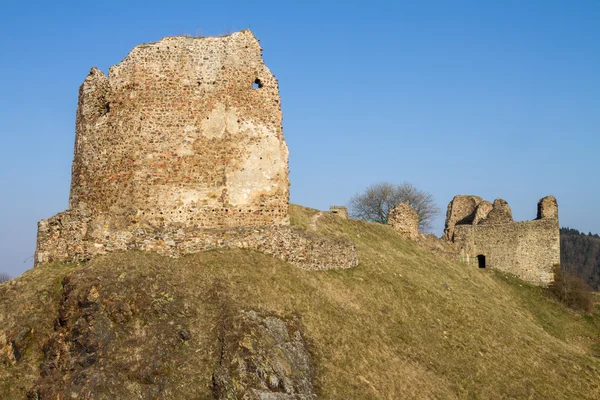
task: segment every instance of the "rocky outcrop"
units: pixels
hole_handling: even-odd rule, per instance
[[[211,392],[215,399],[317,399],[313,382],[315,373],[300,314],[286,316],[272,312],[244,310],[231,293],[232,286],[223,276],[212,280],[200,279],[190,283],[194,275],[202,272],[192,267],[173,267],[169,259],[139,251],[110,255],[122,267],[118,272],[98,258],[83,267],[62,269],[70,272],[57,282],[57,287],[36,292],[35,282],[16,280],[2,287],[0,294],[6,302],[10,291],[15,296],[27,294],[28,305],[9,316],[3,303],[0,316],[0,397],[10,399],[95,399],[112,398],[177,399],[210,398]],[[60,267],[43,266],[47,273],[61,277]],[[241,252],[234,249],[233,262],[240,258]],[[228,397],[229,385],[233,388],[236,397]],[[40,285],[49,286],[46,275]],[[16,382],[10,388],[5,385],[12,380]]]
[[[240,311],[227,322],[221,337],[221,357],[213,377],[213,389],[215,399],[220,400],[246,399],[251,400],[317,400],[313,384],[313,369],[310,355],[307,350],[298,321],[285,321],[279,317],[262,315],[254,311]]]

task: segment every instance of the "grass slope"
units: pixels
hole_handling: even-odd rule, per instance
[[[569,310],[544,295],[543,290],[491,270],[479,270],[441,258],[396,235],[386,226],[336,218],[326,213],[315,219],[316,210],[291,206],[291,221],[298,228],[335,236],[344,236],[356,242],[361,265],[349,270],[312,272],[300,270],[279,260],[255,252],[240,250],[216,251],[172,259],[141,252],[118,253],[92,260],[83,266],[51,265],[33,269],[14,281],[0,286],[0,398],[20,398],[37,382],[45,355],[43,346],[53,335],[63,293],[61,282],[68,273],[81,296],[90,296],[92,285],[100,297],[102,311],[119,302],[128,304],[129,318],[116,321],[105,311],[112,334],[101,359],[91,366],[103,376],[95,391],[97,398],[170,398],[211,399],[211,375],[217,359],[218,326],[224,315],[235,310],[255,310],[301,320],[315,367],[317,392],[322,399],[392,399],[415,398],[472,399],[600,399],[600,310],[587,317]],[[142,379],[149,358],[169,367],[154,368],[162,380]],[[7,341],[20,339],[20,361],[9,361]],[[171,338],[183,328],[190,333],[191,340],[176,342]]]

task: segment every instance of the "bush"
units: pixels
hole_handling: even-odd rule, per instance
[[[554,281],[549,288],[550,293],[562,303],[571,308],[577,310],[581,310],[586,312],[590,312],[594,304],[594,300],[590,286],[585,283],[582,279],[576,276],[572,275],[565,271],[561,270],[560,265],[556,264],[553,268],[554,277]]]

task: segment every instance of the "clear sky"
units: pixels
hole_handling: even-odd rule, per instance
[[[600,142],[600,0],[407,1],[157,1],[112,1],[92,2],[80,1],[4,1],[0,8],[0,136],[0,271],[16,276],[32,266],[37,222],[67,208],[78,88],[93,65],[106,72],[138,44],[180,34],[218,35],[250,27],[262,43],[265,61],[279,80],[284,114],[284,132],[290,151],[291,202],[320,209],[347,203],[350,196],[376,181],[409,182],[433,194],[442,210],[434,233],[441,234],[446,206],[455,194],[475,194],[491,201],[499,196],[509,202],[516,220],[535,218],[537,199],[553,193],[559,201],[560,225],[600,233],[600,186],[598,182]]]

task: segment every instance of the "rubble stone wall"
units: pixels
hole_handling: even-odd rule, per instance
[[[463,223],[471,223],[475,217],[475,215],[478,204],[482,202],[482,198],[477,196],[465,195],[456,195],[449,204],[447,208],[445,227],[444,231],[443,238],[452,242],[454,235],[454,228],[456,224]]]
[[[331,213],[347,220],[349,215],[347,207],[343,206],[330,206],[330,213]]]
[[[387,223],[389,225],[397,232],[401,235],[410,238],[416,238],[419,234],[418,230],[419,220],[418,214],[416,212],[408,203],[398,203],[389,213]]]
[[[158,230],[148,225],[131,225],[126,228],[110,225],[109,221],[92,220],[89,213],[66,211],[39,223],[38,238],[38,246],[35,257],[36,264],[54,262],[75,263],[91,259],[95,256],[115,251],[136,250],[152,251],[168,256],[176,257],[202,251],[229,248],[242,248],[256,250],[279,258],[303,269],[312,270],[341,269],[353,267],[359,264],[355,244],[346,239],[318,235],[284,226],[244,227],[221,229],[190,229],[173,227]]]
[[[560,263],[560,240],[557,203],[553,196],[548,196],[540,200],[538,204],[538,219],[530,221],[513,222],[509,206],[503,199],[497,199],[491,208],[489,202],[481,201],[477,207],[473,221],[466,219],[453,226],[452,240],[460,254],[461,260],[476,266],[499,269],[513,274],[530,283],[545,286],[554,281],[553,266]]]
[[[455,243],[459,245],[464,259],[477,266],[477,256],[481,255],[485,257],[486,268],[496,268],[517,276],[527,282],[546,286],[554,280],[552,269],[553,265],[560,263],[560,243],[558,219],[543,219],[539,220],[517,222],[494,225],[459,225],[455,227]]]
[[[76,142],[72,173],[70,208],[76,208],[83,202],[94,215],[102,213],[138,218],[157,226],[163,226],[175,223],[203,228],[238,226],[288,225],[289,182],[288,177],[288,151],[282,132],[282,114],[277,80],[263,62],[259,42],[249,30],[222,37],[167,37],[155,43],[139,45],[120,63],[110,68],[108,77],[93,67],[80,89],[76,125]]]
[[[263,62],[259,42],[249,30],[220,37],[167,37],[155,43],[139,45],[119,64],[110,68],[108,76],[93,67],[80,88],[76,122],[76,133],[69,209],[39,223],[34,265],[55,261],[80,262],[111,251],[137,249],[174,256],[219,248],[249,248],[273,255],[304,269],[348,268],[358,264],[355,245],[349,241],[305,233],[289,228],[289,205],[288,150],[283,135],[278,82]]]

